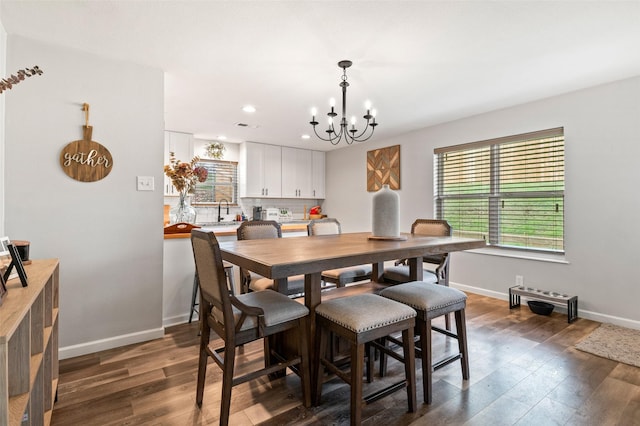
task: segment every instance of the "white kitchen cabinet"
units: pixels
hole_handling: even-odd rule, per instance
[[[164,140],[164,164],[168,166],[170,159],[170,152],[174,152],[176,158],[182,162],[190,162],[194,156],[194,144],[193,135],[191,134],[179,132],[165,131]],[[178,192],[173,185],[170,178],[165,175],[164,178],[164,195],[178,195]]]
[[[240,148],[240,160],[238,165],[240,177],[240,197],[265,198],[278,198],[282,197],[281,147],[277,146],[250,142],[244,142]]]
[[[282,197],[291,198],[312,198],[312,151],[302,149],[283,147],[282,150]]]
[[[321,199],[325,199],[325,152],[317,151],[312,151],[312,168],[311,166],[312,177],[311,198]]]

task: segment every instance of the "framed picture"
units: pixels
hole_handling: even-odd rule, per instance
[[[26,272],[17,248],[12,244],[8,244],[8,250],[10,254],[12,260],[6,270],[3,278],[6,281],[10,275],[11,272],[14,266],[15,267],[19,278],[23,287],[28,287],[28,282]]]
[[[10,254],[8,247],[10,243],[10,242],[9,238],[5,236],[6,237],[0,237],[0,256],[9,256]]]
[[[371,192],[375,192],[382,188],[383,184],[388,184],[391,190],[400,190],[400,145],[394,146],[372,150],[367,152],[367,191]]]

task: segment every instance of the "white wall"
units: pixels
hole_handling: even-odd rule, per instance
[[[414,219],[433,217],[433,148],[563,126],[565,130],[566,162],[565,221],[566,264],[527,260],[471,253],[455,253],[452,259],[451,281],[474,291],[505,298],[509,287],[515,284],[515,275],[524,275],[526,285],[579,295],[579,315],[640,329],[640,280],[638,276],[640,229],[636,221],[640,213],[638,189],[640,182],[640,77],[617,82],[419,130],[393,139],[377,140],[327,153],[327,198],[323,207],[330,215],[339,218],[345,231],[371,231],[371,194],[366,192],[366,151],[396,144],[401,144],[401,229],[408,232]]]
[[[157,337],[163,335],[162,322],[163,203],[161,191],[136,192],[136,175],[155,176],[156,188],[161,188],[163,157],[163,74],[162,70],[113,61],[91,54],[45,44],[9,35],[7,67],[13,70],[37,64],[45,73],[24,81],[6,96],[6,176],[5,193],[6,233],[11,238],[31,241],[31,258],[60,258],[60,311],[59,315],[61,358]],[[113,158],[113,171],[99,182],[85,183],[71,179],[62,170],[59,163],[60,150],[69,142],[81,139],[85,116],[80,107],[86,102],[90,105],[90,123],[93,127],[93,139],[108,148]]]
[[[4,93],[0,95],[0,236],[4,236],[5,219],[4,204],[4,176],[5,152],[4,154],[5,138],[5,98]],[[0,15],[0,78],[4,78],[6,75],[6,32],[2,24]]]

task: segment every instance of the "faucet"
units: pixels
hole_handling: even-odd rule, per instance
[[[222,219],[221,212],[221,204],[223,200],[226,204],[226,213],[228,216],[229,212],[229,201],[223,198],[218,203],[218,222],[221,222],[223,218]]]

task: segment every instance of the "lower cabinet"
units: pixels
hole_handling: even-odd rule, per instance
[[[31,264],[25,266],[28,279],[28,286],[23,288],[18,278],[7,282],[7,292],[0,307],[0,426],[11,425],[49,425],[58,384],[58,353],[59,263],[57,259],[33,260]]]

